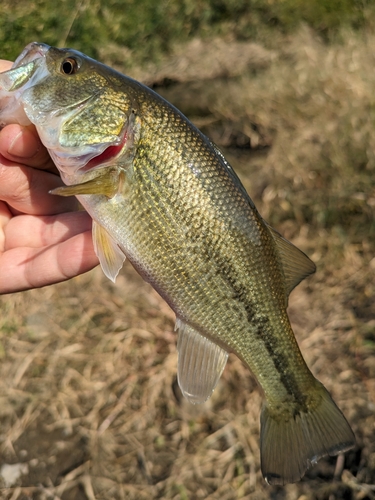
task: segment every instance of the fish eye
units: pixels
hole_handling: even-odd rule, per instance
[[[65,58],[61,65],[61,72],[66,75],[70,75],[74,74],[78,71],[79,67],[78,63],[76,59],[72,57]]]

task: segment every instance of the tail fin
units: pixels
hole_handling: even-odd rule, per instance
[[[318,403],[306,411],[290,412],[288,417],[272,411],[266,402],[261,415],[261,435],[260,439],[261,457],[261,467],[264,478],[270,484],[283,484],[295,482],[302,478],[308,468],[315,463],[322,457],[328,455],[333,456],[352,448],[355,444],[355,437],[345,418],[334,402],[326,389],[318,382]]]

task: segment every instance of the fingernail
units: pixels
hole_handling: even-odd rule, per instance
[[[39,145],[35,135],[26,129],[24,129],[18,133],[10,144],[8,148],[8,153],[14,156],[25,158],[29,158],[35,155],[38,151],[38,147]]]

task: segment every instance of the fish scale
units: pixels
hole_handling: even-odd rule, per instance
[[[322,384],[315,379],[305,363],[294,336],[286,310],[289,293],[300,281],[316,270],[308,257],[286,240],[263,220],[235,173],[219,149],[177,110],[147,87],[76,51],[34,43],[27,46],[10,70],[0,75],[0,123],[29,122],[34,124],[67,186],[54,189],[54,194],[66,196],[76,195],[93,219],[93,240],[103,271],[114,281],[126,256],[145,280],[153,286],[176,313],[178,364],[178,379],[183,395],[192,403],[201,403],[208,399],[218,383],[229,353],[233,352],[250,368],[264,393],[260,440],[262,473],[270,484],[282,484],[299,480],[308,467],[324,455],[335,455],[354,447],[355,439],[349,425]]]
[[[184,179],[183,183],[174,183],[173,175],[165,175],[165,170],[169,168],[175,170],[173,161],[170,157],[164,158],[158,152],[168,150],[163,144],[163,137],[159,133],[158,148],[155,156],[150,138],[154,137],[154,130],[143,132],[138,148],[139,154],[135,157],[130,182],[135,184],[134,193],[147,193],[147,199],[141,195],[130,201],[129,207],[135,207],[123,221],[116,221],[117,230],[122,233],[122,226],[131,227],[138,236],[140,242],[134,253],[141,256],[143,264],[150,262],[149,266],[155,276],[149,280],[167,301],[172,297],[171,307],[178,308],[180,316],[188,319],[211,337],[214,330],[222,344],[239,346],[233,349],[250,367],[255,374],[259,376],[265,364],[264,359],[270,357],[263,347],[259,355],[254,355],[258,326],[254,320],[256,308],[252,306],[244,307],[252,314],[244,326],[243,315],[234,315],[232,307],[227,315],[228,307],[219,310],[217,300],[210,309],[207,306],[211,297],[207,297],[207,288],[212,289],[215,296],[223,288],[222,279],[207,283],[200,295],[201,253],[192,255],[190,244],[184,252],[185,245],[180,232],[176,233],[173,229],[183,226],[194,227],[194,221],[199,226],[203,216],[202,205],[207,210],[207,203],[199,203],[194,211],[191,193],[202,192],[202,198],[207,199],[206,191],[200,187],[205,184],[207,165],[215,167],[219,160],[205,151],[195,151],[193,158],[189,158],[202,173],[198,178],[193,175],[176,175],[177,179]],[[243,314],[243,303],[268,304],[263,297],[248,298],[255,294],[251,272],[252,268],[262,269],[263,254],[271,254],[272,241],[261,247],[261,254],[250,250],[248,238],[242,244],[236,236],[234,248],[228,247],[228,238],[217,240],[216,253],[223,256],[220,261],[211,261],[211,265],[216,271],[215,276],[242,277],[250,276],[248,280],[235,279],[228,283],[222,298],[223,305],[228,304],[228,292],[239,289],[242,293],[235,292],[240,310]],[[234,196],[227,198],[228,189],[222,186],[222,176],[217,176],[218,189],[212,188],[214,203],[220,198],[225,225],[227,225],[228,211],[233,209],[235,202],[243,204],[243,198],[234,191]],[[276,265],[270,269],[268,265],[263,279],[258,275],[260,285],[270,282],[282,283]],[[175,278],[175,270],[178,266],[175,259],[176,255],[182,268],[197,271],[190,274],[188,283],[180,284]],[[146,231],[143,217],[137,225],[138,206],[146,206],[150,237],[145,240],[139,237],[141,231]],[[172,228],[167,217],[163,216],[166,212],[163,205],[163,200],[167,200],[168,207],[175,214]],[[209,241],[210,232],[215,234],[215,229],[211,224],[207,229],[207,240],[202,242],[200,246],[205,248],[213,246]],[[284,288],[280,285],[275,295],[284,303]],[[260,346],[268,345],[266,330],[259,342]],[[238,260],[236,256],[238,249],[242,249],[247,258]],[[186,217],[186,204],[192,210],[190,222]],[[178,141],[179,136],[175,134],[172,138],[167,137],[167,142]],[[184,132],[184,143],[187,150],[191,147]],[[290,350],[291,346],[285,341],[284,351]],[[262,317],[270,318],[271,314],[266,310]],[[243,345],[235,341],[237,337],[243,338]],[[119,212],[123,216],[127,209],[123,207]],[[273,332],[271,336],[274,344],[277,338]],[[253,352],[249,360],[249,343]],[[216,205],[212,204],[212,208],[217,216]],[[190,165],[183,165],[180,169],[186,170]],[[129,248],[125,251],[131,257],[132,253]],[[105,199],[103,209],[109,208]],[[100,216],[94,213],[94,217],[100,220]],[[249,223],[249,228],[241,229],[253,231]],[[266,382],[262,388],[267,392]],[[222,269],[221,273],[217,271],[218,266]],[[238,336],[238,330],[242,331],[242,335]],[[216,184],[211,177],[211,184]],[[267,288],[259,285],[258,289]],[[295,340],[292,334],[289,339]],[[266,367],[269,374],[270,366]],[[160,170],[161,162],[164,168]],[[201,238],[202,232],[197,236]],[[276,392],[280,394],[279,387]]]

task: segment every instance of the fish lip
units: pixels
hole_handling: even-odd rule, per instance
[[[29,43],[17,58],[10,69],[0,73],[0,91],[10,92],[16,101],[19,100],[25,89],[33,85],[36,76],[41,79],[40,69],[42,69],[42,74],[46,73],[44,64],[45,56],[50,48],[48,45],[35,42]],[[17,75],[21,77],[17,83]],[[17,73],[21,69],[24,73]]]
[[[34,42],[27,45],[10,69],[0,74],[0,129],[8,123],[14,123],[14,120],[24,126],[30,125],[30,120],[26,115],[22,103],[22,97],[25,90],[34,84],[35,80],[44,77],[46,73],[46,69],[43,64],[45,56],[50,48],[48,45]]]
[[[22,65],[28,64],[36,59],[45,57],[50,47],[46,44],[35,42],[31,42],[25,47],[21,53],[16,59],[12,66],[12,69],[16,68]]]

